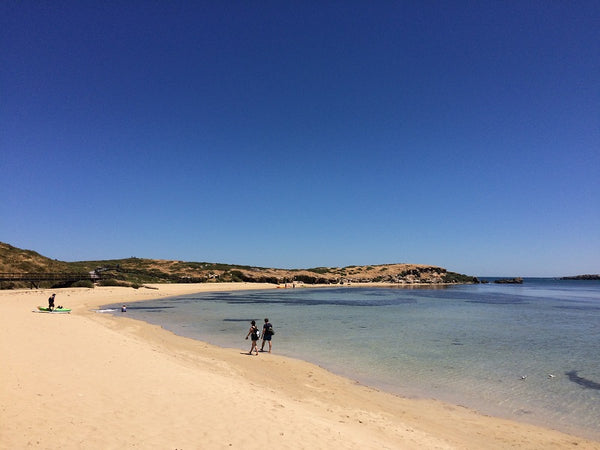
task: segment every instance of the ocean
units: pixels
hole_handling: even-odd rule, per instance
[[[249,351],[250,342],[243,340],[253,318],[261,328],[265,316],[274,324],[273,349],[275,353],[306,360],[364,384],[407,397],[433,398],[474,409],[482,413],[540,425],[600,440],[600,282],[546,279],[526,279],[522,285],[488,284],[417,288],[348,287],[277,289],[272,290],[204,293],[128,305],[126,316],[162,326],[174,333],[220,346]],[[120,305],[114,304],[102,308],[118,310]]]

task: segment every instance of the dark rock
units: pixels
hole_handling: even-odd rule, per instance
[[[507,279],[503,279],[495,280],[494,283],[501,284],[523,284],[523,279],[520,277],[515,277],[517,278]]]
[[[559,279],[564,280],[600,280],[600,274],[584,274],[586,275],[581,275],[565,277],[562,277]]]

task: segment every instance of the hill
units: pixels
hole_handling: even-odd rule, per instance
[[[0,272],[4,273],[9,272],[25,273],[42,272],[64,272],[69,271],[69,264],[42,256],[38,253],[34,251],[20,249],[4,243],[0,242]]]
[[[414,264],[394,264],[338,267],[320,267],[305,269],[281,269],[203,262],[191,262],[135,258],[92,261],[64,262],[51,259],[31,250],[23,250],[0,242],[0,271],[5,275],[0,277],[0,288],[7,289],[30,286],[32,282],[41,287],[60,287],[64,285],[72,285],[91,286],[93,281],[106,285],[140,285],[145,283],[220,282],[243,281],[250,282],[324,284],[375,283],[414,284],[420,283],[435,284],[462,283],[478,283],[477,278],[448,271],[442,267]],[[39,274],[53,274],[57,280],[49,280]],[[80,275],[73,277],[60,277],[61,274]],[[10,279],[9,273],[20,280]],[[38,274],[27,279],[27,274]]]

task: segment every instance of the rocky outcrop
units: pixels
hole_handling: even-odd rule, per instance
[[[517,277],[515,278],[507,279],[503,279],[495,280],[494,283],[501,284],[523,284],[523,280],[521,277]]]
[[[442,267],[411,264],[384,264],[386,265],[349,266],[341,268],[331,267],[321,267],[310,269],[289,270],[275,269],[260,269],[260,275],[256,271],[257,269],[236,271],[243,276],[243,281],[255,281],[257,276],[266,276],[272,279],[278,279],[280,283],[331,284],[378,283],[405,285],[422,284],[430,284],[434,285],[445,284],[454,284],[479,283],[478,278],[448,271]],[[222,277],[227,276],[226,272]]]
[[[562,280],[600,280],[600,274],[587,274],[583,275],[572,276],[564,277],[559,278]]]

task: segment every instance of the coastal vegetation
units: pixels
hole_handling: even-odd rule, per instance
[[[336,267],[317,267],[306,269],[283,269],[204,262],[192,262],[139,258],[135,257],[122,259],[66,262],[45,257],[34,251],[20,249],[0,241],[0,289],[9,289],[33,287],[93,287],[94,285],[139,287],[146,283],[205,283],[228,282],[254,282],[278,284],[339,284],[367,283],[416,284],[442,284],[479,283],[476,277],[450,272],[441,267],[416,264],[391,264],[360,266],[354,265],[340,268]]]

